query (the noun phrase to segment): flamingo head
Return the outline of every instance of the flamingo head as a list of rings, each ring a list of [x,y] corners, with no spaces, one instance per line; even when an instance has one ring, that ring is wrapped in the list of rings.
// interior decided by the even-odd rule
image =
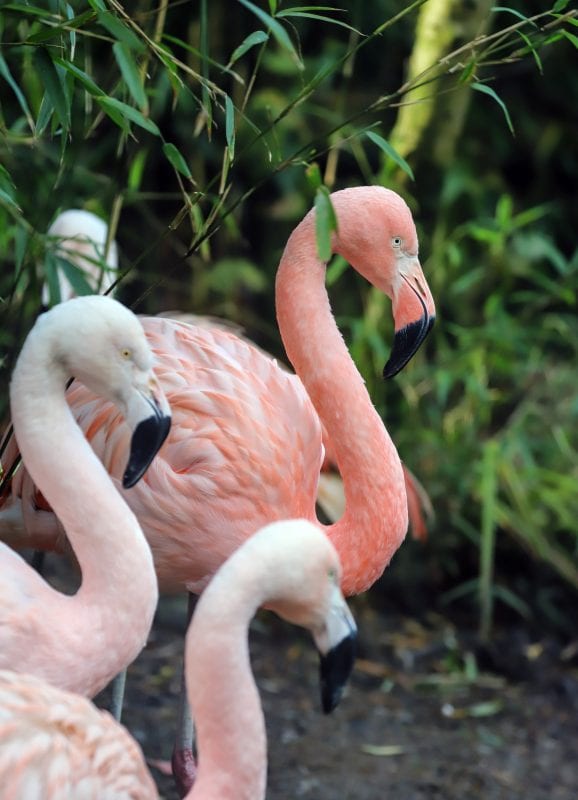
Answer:
[[[132,432],[129,458],[123,478],[123,487],[133,487],[143,475],[168,435],[171,421],[170,407],[153,371],[153,356],[138,318],[122,304],[108,297],[94,295],[70,299],[40,316],[37,323],[52,340],[55,359],[67,377],[72,375],[91,390],[114,403],[120,410]]]
[[[341,190],[330,196],[337,215],[338,229],[334,235],[333,250],[342,256],[373,285],[391,298],[395,325],[394,346],[383,373],[386,378],[394,376],[405,366],[418,349],[435,322],[435,304],[418,258],[418,239],[411,212],[401,197],[391,190],[376,186],[365,186]]]
[[[265,527],[252,538],[267,537],[272,553],[269,574],[275,585],[266,598],[266,606],[291,623],[308,629],[311,633],[320,656],[320,681],[322,710],[328,714],[337,706],[354,665],[357,636],[356,624],[340,589],[342,569],[337,552],[325,534],[317,526],[306,520],[297,519],[277,522]],[[274,565],[280,558],[284,561],[282,571]]]

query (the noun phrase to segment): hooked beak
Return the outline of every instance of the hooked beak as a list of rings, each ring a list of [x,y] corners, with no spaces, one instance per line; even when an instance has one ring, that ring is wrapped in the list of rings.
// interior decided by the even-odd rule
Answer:
[[[131,399],[127,416],[127,420],[133,429],[129,458],[123,477],[123,488],[131,488],[141,479],[168,435],[171,424],[170,408],[163,392],[155,381],[151,381],[147,388],[136,391]]]
[[[338,704],[342,696],[344,688],[352,671],[356,653],[357,629],[353,618],[339,588],[336,586],[329,613],[322,630],[314,634],[315,641],[320,654],[320,683],[322,708],[324,713],[331,713]]]
[[[418,261],[413,258],[407,274],[401,273],[402,280],[398,291],[393,300],[393,313],[395,321],[395,334],[394,343],[390,357],[383,370],[383,378],[389,378],[395,376],[409,361],[421,345],[435,322],[435,308],[434,301]]]

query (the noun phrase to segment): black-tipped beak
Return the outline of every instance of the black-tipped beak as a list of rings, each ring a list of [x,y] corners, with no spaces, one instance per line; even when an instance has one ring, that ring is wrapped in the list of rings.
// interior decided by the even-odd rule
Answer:
[[[331,713],[338,704],[342,696],[344,688],[352,671],[356,653],[356,634],[353,630],[325,655],[320,654],[320,682],[322,709],[325,714]]]
[[[159,406],[151,399],[150,404],[154,411],[153,415],[142,420],[135,428],[132,436],[129,459],[123,477],[123,488],[131,488],[141,479],[168,435],[171,424],[171,417],[163,413]]]
[[[435,321],[435,317],[428,314],[424,304],[424,314],[420,319],[405,326],[395,333],[393,348],[390,357],[385,366],[383,372],[383,377],[387,379],[393,377],[402,370],[417,351],[433,326]]]

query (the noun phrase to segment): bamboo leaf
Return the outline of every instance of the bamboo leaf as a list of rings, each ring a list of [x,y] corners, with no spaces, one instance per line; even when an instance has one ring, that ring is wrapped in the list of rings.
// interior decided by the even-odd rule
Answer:
[[[578,48],[578,37],[566,30],[563,30],[562,33],[566,39],[570,41],[574,46],[576,48]]]
[[[160,136],[160,131],[157,125],[151,120],[146,117],[137,109],[117,99],[106,96],[98,96],[96,99],[104,110],[119,127],[128,132],[128,128],[125,117],[139,126],[156,136]],[[122,118],[122,125],[120,121]]]
[[[13,91],[24,114],[32,131],[34,128],[34,121],[25,97],[11,73],[6,62],[1,53],[0,54],[0,74],[7,82]]]
[[[57,263],[56,258],[52,252],[46,252],[44,262],[44,278],[47,285],[50,303],[50,305],[55,305],[61,302],[60,286],[58,278]]]
[[[244,40],[233,52],[229,61],[229,66],[231,66],[251,49],[255,46],[266,42],[269,38],[269,34],[262,30],[257,30],[252,33],[244,39]]]
[[[105,10],[98,12],[97,19],[99,24],[103,27],[118,41],[124,44],[133,51],[142,53],[146,49],[140,38],[124,23],[112,14]]]
[[[63,129],[67,132],[70,126],[70,104],[55,66],[51,58],[47,49],[43,47],[37,47],[32,58],[46,92]]]
[[[148,107],[148,103],[146,94],[141,80],[141,76],[131,50],[127,45],[122,42],[116,41],[113,46],[113,51],[118,65],[131,95],[134,100],[139,107],[145,111]]]
[[[287,49],[300,69],[303,69],[303,64],[296,51],[287,32],[279,22],[249,0],[237,0],[248,9],[264,23],[269,29],[274,37],[283,48]]]
[[[174,168],[185,177],[190,179],[192,175],[185,159],[175,145],[167,142],[163,146],[163,152],[165,156]]]
[[[491,9],[492,12],[502,12],[509,13],[515,16],[524,21],[529,23],[535,27],[538,27],[534,21],[530,19],[521,12],[512,8],[499,6],[496,6]]]
[[[335,19],[329,16],[308,11],[304,8],[285,9],[277,14],[277,19],[282,18],[304,18],[322,21],[322,22],[339,26],[359,35],[363,35],[361,32],[352,26],[340,20]]]
[[[389,157],[413,180],[415,180],[413,172],[406,160],[392,147],[390,143],[378,134],[373,131],[367,131],[366,136],[384,152]]]
[[[235,109],[232,101],[229,95],[225,95],[225,114],[226,112],[225,126],[226,140],[228,148],[230,162],[234,161],[235,141]]]
[[[93,96],[105,96],[105,92],[93,81],[93,79],[71,62],[58,57],[56,57],[53,61],[67,71],[80,81],[87,91]]]
[[[69,283],[76,295],[80,296],[94,294],[94,290],[87,279],[85,272],[79,267],[68,260],[59,256],[55,256],[57,269],[61,271],[66,279]]]
[[[512,134],[514,134],[514,129],[509,112],[504,102],[490,86],[477,82],[472,82],[471,88],[482,93],[486,94],[494,99],[502,109],[509,129]]]
[[[305,171],[306,177],[310,186],[316,191],[321,187],[322,183],[322,178],[320,169],[318,164],[314,162],[308,165]]]
[[[337,230],[337,220],[327,187],[321,185],[316,192],[314,207],[316,214],[315,218],[316,230],[317,251],[319,259],[325,262],[329,261],[332,252],[331,245],[331,233]]]

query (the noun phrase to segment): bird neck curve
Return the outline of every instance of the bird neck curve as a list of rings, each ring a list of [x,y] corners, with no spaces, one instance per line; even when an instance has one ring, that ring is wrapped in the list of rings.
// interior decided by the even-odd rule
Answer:
[[[343,480],[346,500],[345,512],[341,520],[325,528],[339,554],[343,567],[342,589],[347,596],[364,591],[380,576],[404,538],[408,526],[407,503],[402,469],[397,451],[372,403],[363,381],[349,353],[333,316],[325,284],[326,265],[316,256],[315,215],[311,211],[291,235],[281,259],[276,281],[276,306],[278,323],[288,357],[302,381],[329,436]]]
[[[63,330],[59,336],[48,335],[45,327],[32,329],[26,341],[13,373],[10,388],[12,421],[22,458],[31,477],[62,524],[82,571],[82,584],[77,594],[71,597],[54,594],[54,602],[67,610],[66,618],[61,620],[66,629],[63,646],[83,648],[84,658],[78,658],[78,673],[71,680],[81,693],[92,694],[107,683],[120,667],[110,664],[110,659],[128,664],[145,644],[158,598],[157,583],[151,553],[136,518],[122,498],[76,423],[65,399],[66,369],[54,352],[54,341],[65,341],[71,332]],[[94,646],[96,659],[93,664],[89,651]],[[107,646],[102,648],[103,636]]]

